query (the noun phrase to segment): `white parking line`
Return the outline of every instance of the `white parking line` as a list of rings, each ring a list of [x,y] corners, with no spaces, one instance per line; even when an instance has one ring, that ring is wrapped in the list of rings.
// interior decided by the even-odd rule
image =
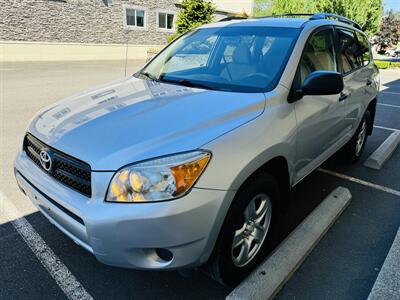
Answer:
[[[395,190],[381,185],[376,184],[353,177],[343,174],[328,170],[322,168],[318,168],[318,171],[330,175],[343,179],[360,184],[378,190],[400,197],[400,192],[399,190]]]
[[[381,103],[377,103],[378,105],[390,107],[396,108],[400,108],[400,106],[398,105],[387,104]]]
[[[395,94],[400,95],[400,92],[394,92],[380,91],[380,93],[393,94]]]
[[[392,131],[400,131],[399,129],[391,128],[392,127],[387,127],[375,125],[373,127],[375,128],[387,130]]]
[[[52,250],[24,217],[20,217],[18,210],[2,191],[0,191],[0,211],[10,222],[48,272],[53,278],[61,289],[69,299],[94,299],[77,280],[75,277],[55,254]]]

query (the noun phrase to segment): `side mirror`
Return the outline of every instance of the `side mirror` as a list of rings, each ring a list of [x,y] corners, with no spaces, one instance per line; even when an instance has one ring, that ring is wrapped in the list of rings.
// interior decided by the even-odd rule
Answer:
[[[301,96],[310,95],[327,95],[338,94],[342,92],[344,87],[343,77],[340,73],[332,71],[315,71],[310,74],[305,78],[303,86],[301,91],[297,91]]]

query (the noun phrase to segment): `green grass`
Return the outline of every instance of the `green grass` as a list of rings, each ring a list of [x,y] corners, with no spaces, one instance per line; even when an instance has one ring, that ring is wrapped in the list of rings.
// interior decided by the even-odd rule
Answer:
[[[376,60],[374,61],[376,65],[379,69],[396,68],[400,68],[400,62],[394,62],[384,61]]]

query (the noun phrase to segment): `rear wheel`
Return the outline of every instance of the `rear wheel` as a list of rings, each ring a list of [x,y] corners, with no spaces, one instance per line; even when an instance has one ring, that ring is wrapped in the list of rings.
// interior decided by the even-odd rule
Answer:
[[[360,158],[364,149],[368,134],[368,128],[370,120],[370,113],[367,109],[354,135],[350,141],[344,146],[343,150],[344,154],[349,162],[353,163],[357,162]]]
[[[232,285],[237,283],[250,273],[257,263],[272,249],[276,241],[276,225],[279,214],[279,192],[278,185],[274,178],[265,173],[259,173],[247,182],[238,192],[233,201],[226,218],[211,258],[208,264],[209,270],[213,278],[224,284]]]

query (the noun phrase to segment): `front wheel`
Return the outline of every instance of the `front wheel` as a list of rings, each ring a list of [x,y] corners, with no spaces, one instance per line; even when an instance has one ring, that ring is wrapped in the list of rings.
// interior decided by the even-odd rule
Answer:
[[[355,133],[350,141],[344,146],[343,151],[347,159],[350,163],[354,163],[358,161],[361,156],[365,146],[368,134],[368,128],[370,120],[370,113],[367,109]]]
[[[221,283],[229,285],[236,284],[252,271],[256,264],[274,247],[276,240],[276,225],[279,212],[278,204],[279,202],[279,192],[278,185],[275,179],[266,173],[259,173],[251,179],[240,189],[235,197],[227,215],[208,266],[212,277]]]

